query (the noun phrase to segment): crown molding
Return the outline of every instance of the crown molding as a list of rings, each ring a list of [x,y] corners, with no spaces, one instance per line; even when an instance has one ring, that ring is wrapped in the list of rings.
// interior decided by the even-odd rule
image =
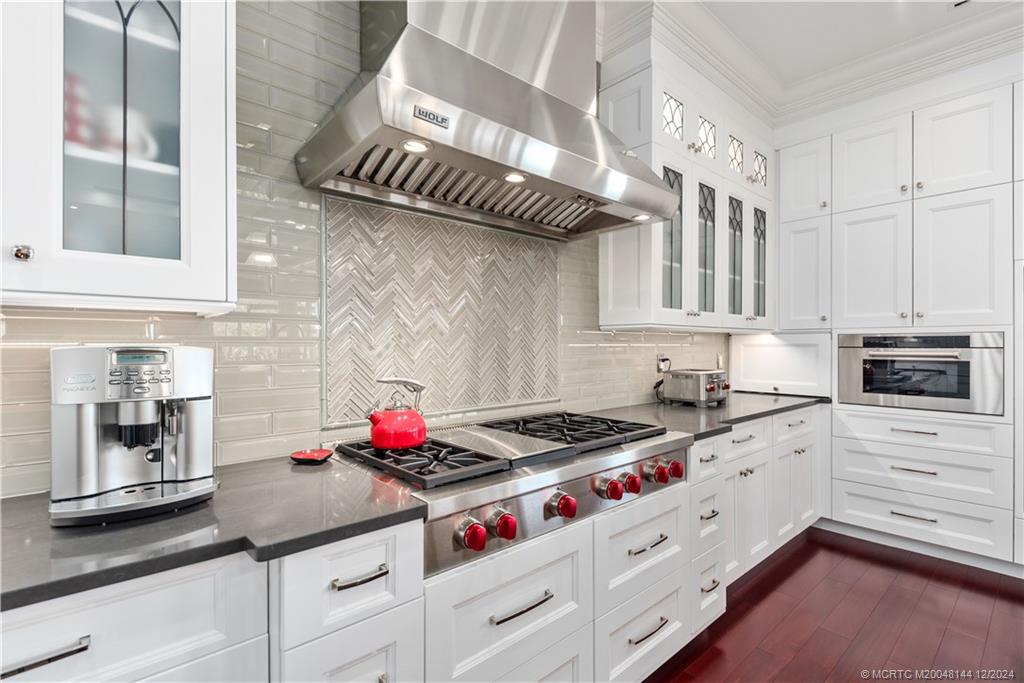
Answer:
[[[671,3],[644,2],[632,4],[610,25],[604,27],[603,41],[606,60],[647,38],[656,40],[735,100],[751,109],[753,114],[773,125],[780,125],[814,114],[841,107],[918,82],[1014,53],[1024,54],[1024,24],[1020,20],[1020,5],[1004,5],[956,28],[934,32],[789,85],[782,84],[735,35],[701,3]]]

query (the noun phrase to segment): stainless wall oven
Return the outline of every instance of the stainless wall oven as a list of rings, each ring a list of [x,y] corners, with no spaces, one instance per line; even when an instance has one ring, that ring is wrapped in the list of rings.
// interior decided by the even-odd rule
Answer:
[[[867,335],[840,334],[838,340],[839,371],[838,390],[840,403],[997,415],[1004,413],[1004,334],[999,332],[957,334],[941,332]]]

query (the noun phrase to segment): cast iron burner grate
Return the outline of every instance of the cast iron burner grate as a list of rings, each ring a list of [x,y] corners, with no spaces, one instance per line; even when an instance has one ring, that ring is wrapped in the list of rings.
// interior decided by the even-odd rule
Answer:
[[[608,418],[564,412],[556,412],[481,423],[484,427],[572,445],[579,453],[656,436],[666,433],[665,427],[630,422]]]
[[[509,469],[511,464],[505,459],[429,438],[423,445],[415,448],[391,450],[376,449],[368,441],[339,444],[335,449],[337,453],[351,457],[375,468],[380,469],[421,489],[427,489],[486,474]]]

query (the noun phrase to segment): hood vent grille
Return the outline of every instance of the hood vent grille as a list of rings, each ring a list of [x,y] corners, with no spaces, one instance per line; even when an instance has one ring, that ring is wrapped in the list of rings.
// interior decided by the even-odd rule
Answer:
[[[570,199],[559,199],[524,187],[381,145],[374,145],[355,162],[343,169],[338,175],[351,181],[398,190],[434,200],[469,208],[495,215],[549,227],[570,230],[605,204],[585,195],[577,195]]]

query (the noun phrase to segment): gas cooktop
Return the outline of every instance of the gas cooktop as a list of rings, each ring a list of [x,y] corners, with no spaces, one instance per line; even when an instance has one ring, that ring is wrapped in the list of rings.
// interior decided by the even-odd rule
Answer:
[[[453,482],[490,473],[510,469],[509,460],[434,439],[429,439],[422,445],[415,448],[392,450],[375,449],[369,441],[339,444],[335,449],[337,453],[349,456],[366,464],[385,471],[421,489],[427,489]]]
[[[564,412],[554,412],[481,423],[482,427],[573,445],[576,454],[664,434],[666,429],[661,427],[594,416]]]

